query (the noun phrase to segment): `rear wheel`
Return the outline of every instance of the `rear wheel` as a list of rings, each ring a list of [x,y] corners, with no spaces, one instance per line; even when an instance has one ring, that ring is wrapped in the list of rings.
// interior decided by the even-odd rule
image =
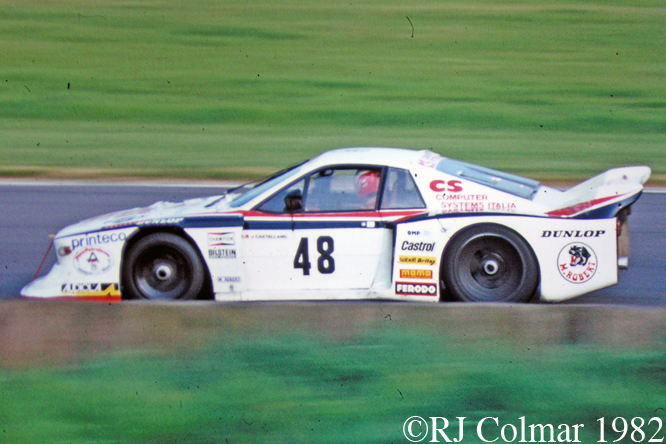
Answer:
[[[196,249],[184,238],[170,233],[154,233],[141,239],[130,249],[125,258],[123,269],[123,295],[135,299],[180,300],[196,299],[203,287],[205,278],[204,267]]]
[[[441,273],[446,289],[455,299],[472,302],[528,302],[535,292],[538,284],[538,265],[534,253],[524,239],[512,230],[502,226],[491,224],[481,224],[465,229],[452,239],[446,249],[443,259]]]

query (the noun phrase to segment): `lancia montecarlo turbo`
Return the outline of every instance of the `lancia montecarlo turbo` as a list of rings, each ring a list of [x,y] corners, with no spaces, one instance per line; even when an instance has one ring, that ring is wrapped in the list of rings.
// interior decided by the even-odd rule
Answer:
[[[610,170],[565,191],[543,186],[537,181],[443,157],[433,152],[385,148],[350,148],[330,151],[252,185],[228,190],[225,194],[177,202],[164,202],[89,219],[60,230],[52,241],[57,260],[50,271],[21,289],[22,297],[36,298],[196,300],[240,301],[244,300],[386,299],[412,301],[526,302],[532,300],[561,301],[618,283],[618,269],[628,264],[622,241],[629,207],[638,199],[651,172],[648,167],[624,167]]]

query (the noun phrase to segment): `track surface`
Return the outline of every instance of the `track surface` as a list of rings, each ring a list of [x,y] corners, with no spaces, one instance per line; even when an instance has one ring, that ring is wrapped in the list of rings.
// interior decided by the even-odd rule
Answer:
[[[31,280],[50,243],[48,236],[64,226],[83,219],[112,211],[148,205],[159,200],[181,200],[189,198],[221,194],[224,187],[203,187],[194,185],[170,186],[95,185],[89,184],[1,184],[0,192],[0,299],[18,299],[20,288]],[[666,198],[666,194],[644,193],[633,209],[630,219],[631,249],[630,269],[620,271],[620,281],[618,285],[577,298],[566,303],[627,304],[649,306],[666,306]],[[51,268],[55,256],[50,252],[41,273]]]

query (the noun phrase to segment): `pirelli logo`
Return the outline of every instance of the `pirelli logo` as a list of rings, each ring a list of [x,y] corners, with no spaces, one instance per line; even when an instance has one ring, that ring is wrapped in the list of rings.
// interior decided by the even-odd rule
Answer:
[[[432,279],[433,275],[432,270],[427,270],[405,269],[400,269],[400,279]]]
[[[401,255],[399,257],[399,263],[404,264],[410,264],[429,265],[433,265],[437,262],[435,257],[419,256],[415,256]]]

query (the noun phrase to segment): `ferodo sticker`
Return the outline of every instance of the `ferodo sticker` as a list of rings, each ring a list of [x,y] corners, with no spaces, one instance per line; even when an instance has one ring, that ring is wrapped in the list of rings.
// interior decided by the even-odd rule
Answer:
[[[597,267],[597,258],[595,252],[588,245],[581,243],[571,243],[564,247],[559,254],[558,259],[558,268],[563,278],[572,283],[583,283],[589,281],[595,274]]]
[[[396,282],[395,292],[399,295],[407,295],[430,296],[437,296],[437,284],[431,283],[418,283],[400,282]]]
[[[433,274],[432,270],[427,270],[405,269],[400,269],[400,278],[405,279],[432,279]]]
[[[437,262],[435,257],[415,256],[399,255],[399,263],[404,264],[412,264],[429,265],[433,265]]]
[[[74,263],[77,269],[83,273],[88,274],[99,274],[109,269],[112,264],[112,259],[109,253],[104,250],[97,248],[87,248],[75,256]]]

